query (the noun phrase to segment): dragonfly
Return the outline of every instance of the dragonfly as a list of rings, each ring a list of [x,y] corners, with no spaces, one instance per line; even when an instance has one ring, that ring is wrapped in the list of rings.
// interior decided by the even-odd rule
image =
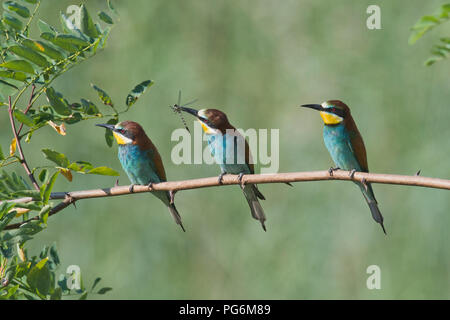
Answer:
[[[169,106],[173,111],[179,115],[181,119],[186,130],[190,133],[190,131],[185,120],[181,111],[181,108],[192,104],[198,101],[198,99],[195,99],[183,105],[181,105],[181,90],[179,90],[178,98],[178,102],[172,106]]]

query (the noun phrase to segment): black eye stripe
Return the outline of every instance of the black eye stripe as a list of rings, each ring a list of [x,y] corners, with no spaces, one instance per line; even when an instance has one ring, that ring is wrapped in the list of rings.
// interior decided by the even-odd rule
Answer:
[[[332,113],[343,118],[344,118],[345,114],[344,115],[344,110],[334,107],[330,108],[329,108],[331,112]]]

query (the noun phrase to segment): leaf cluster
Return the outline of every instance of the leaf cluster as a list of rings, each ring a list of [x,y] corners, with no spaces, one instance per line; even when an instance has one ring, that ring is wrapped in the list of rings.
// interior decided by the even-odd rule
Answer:
[[[23,141],[30,143],[33,135],[38,130],[48,126],[64,137],[68,132],[66,127],[82,121],[107,117],[107,123],[118,123],[120,113],[126,112],[152,82],[148,80],[135,87],[126,98],[125,106],[121,112],[117,109],[109,95],[97,85],[92,85],[105,109],[103,110],[90,100],[82,98],[78,101],[71,101],[55,89],[53,82],[61,75],[95,55],[104,48],[112,26],[119,17],[110,0],[106,2],[110,14],[103,11],[97,13],[99,21],[95,21],[84,3],[77,7],[80,19],[80,24],[60,12],[60,24],[59,29],[36,17],[41,1],[37,0],[3,1],[0,25],[0,106],[9,106],[0,108],[0,112],[10,113],[13,123],[17,122],[20,126],[10,126],[18,137],[11,140],[8,153],[0,148],[0,198],[0,299],[59,299],[66,295],[78,295],[80,299],[85,299],[93,291],[101,279],[96,279],[89,291],[82,285],[80,289],[70,290],[67,285],[70,275],[64,274],[59,277],[55,273],[60,264],[59,258],[55,246],[45,247],[39,255],[29,257],[25,244],[47,227],[47,219],[56,205],[52,200],[51,194],[56,181],[60,174],[72,182],[72,172],[116,176],[120,173],[106,166],[95,166],[87,161],[72,161],[64,154],[48,148],[42,149],[43,156],[53,165],[30,168],[32,176],[36,175],[39,185],[31,185],[21,176],[14,171],[7,172],[4,167],[23,164],[25,160],[21,154],[17,154],[17,150]],[[21,228],[12,230],[4,230],[8,225],[15,222],[22,222]],[[40,34],[39,38],[30,38],[30,28],[38,28]],[[112,137],[109,132],[105,137],[108,145],[112,146]],[[45,97],[47,102],[37,106],[39,96]],[[106,287],[95,292],[102,295],[112,288]],[[23,201],[14,201],[21,197]]]
[[[445,23],[450,21],[450,3],[441,6],[439,11],[433,15],[428,15],[421,17],[411,29],[412,31],[409,38],[409,44],[413,44],[427,33],[439,26]],[[438,61],[446,59],[450,56],[450,37],[441,37],[439,43],[433,46],[431,52],[432,56],[427,59],[424,63],[427,67],[431,65]]]

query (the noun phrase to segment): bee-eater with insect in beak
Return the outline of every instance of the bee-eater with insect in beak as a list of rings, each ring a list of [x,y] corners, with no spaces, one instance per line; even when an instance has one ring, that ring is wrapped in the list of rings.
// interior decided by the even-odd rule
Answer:
[[[325,145],[329,152],[337,168],[330,168],[330,174],[338,168],[345,170],[351,171],[351,177],[356,172],[368,172],[368,166],[366,152],[362,137],[352,117],[349,107],[341,101],[337,100],[331,100],[320,104],[310,104],[301,106],[309,108],[319,111],[324,123],[323,135]],[[354,181],[360,188],[368,204],[372,214],[373,219],[380,224],[385,234],[386,232],[383,223],[383,217],[379,209],[371,184],[364,181],[358,182]]]
[[[222,183],[223,176],[226,174],[238,174],[240,182],[245,174],[254,174],[254,164],[252,163],[250,150],[247,142],[241,134],[230,124],[226,115],[222,111],[215,109],[203,109],[198,111],[193,109],[182,106],[177,106],[183,111],[195,116],[200,123],[207,137],[208,144],[212,155],[221,168],[221,173],[219,177],[219,183]],[[250,207],[252,217],[260,222],[264,231],[266,231],[265,223],[266,217],[258,199],[265,200],[265,198],[258,189],[255,184],[246,184],[241,187]]]
[[[118,151],[118,155],[121,165],[128,176],[132,184],[130,190],[132,193],[134,185],[148,185],[150,188],[153,183],[166,182],[166,174],[160,154],[141,126],[137,123],[132,121],[124,121],[115,125],[107,124],[97,124],[97,126],[103,127],[108,130],[112,130],[114,136],[119,146]],[[176,223],[185,231],[179,214],[173,202],[173,196],[167,191],[153,191],[152,193],[162,201],[168,208]]]

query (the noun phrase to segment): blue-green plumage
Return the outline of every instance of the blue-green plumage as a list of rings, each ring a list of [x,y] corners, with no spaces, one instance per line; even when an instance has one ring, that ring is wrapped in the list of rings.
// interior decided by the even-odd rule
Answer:
[[[367,158],[364,144],[361,136],[351,115],[350,110],[347,105],[338,100],[332,100],[323,103],[322,105],[312,104],[303,106],[320,111],[320,114],[324,122],[323,136],[325,145],[328,150],[333,161],[338,168],[350,171],[368,172]],[[371,184],[367,182],[354,181],[359,187],[363,194],[365,199],[369,206],[373,219],[380,224],[384,232],[386,233],[383,223],[383,217],[379,209]]]
[[[216,163],[221,167],[221,174],[219,180],[220,182],[224,173],[239,174],[241,178],[245,174],[253,174],[254,170],[248,145],[245,140],[234,127],[230,124],[226,115],[222,111],[215,109],[203,109],[198,111],[194,109],[183,107],[178,107],[182,110],[195,116],[200,122],[206,134],[209,147],[212,155]],[[259,220],[264,230],[266,230],[265,225],[266,217],[258,199],[265,199],[255,184],[245,184],[242,189],[250,208],[253,219]]]
[[[120,162],[123,168],[133,185],[148,185],[152,183],[158,183],[166,181],[166,176],[162,160],[156,148],[146,134],[143,129],[138,123],[131,121],[125,121],[116,125],[106,124],[99,124],[98,126],[104,127],[112,131],[116,140],[119,145],[118,156]],[[162,201],[168,208],[176,223],[184,230],[180,216],[172,200],[169,192],[165,191],[153,191],[152,193]],[[134,189],[131,186],[130,190]]]
[[[246,143],[243,137],[235,131],[233,134],[221,133],[207,135],[207,141],[213,157],[220,167],[222,174],[252,174],[253,170],[246,161]],[[265,198],[254,184],[246,184],[243,188],[243,192],[249,205],[251,212],[253,218],[259,220],[264,230],[266,230],[265,223],[266,218],[263,210],[259,202],[258,198],[264,200]]]
[[[147,185],[150,183],[155,183],[164,182],[165,180],[158,176],[155,164],[153,161],[153,152],[151,149],[141,150],[138,145],[130,144],[123,145],[119,145],[118,157],[123,168],[130,180],[132,184],[143,185]],[[163,201],[168,206],[170,202],[170,197],[168,191],[154,191],[153,194]]]
[[[352,147],[351,140],[351,133],[348,132],[343,123],[331,126],[329,125],[325,125],[323,130],[324,142],[336,166],[344,170],[350,171],[355,170],[361,172],[367,171],[362,169],[355,155],[355,152]],[[377,205],[377,202],[372,187],[370,183],[363,184],[355,180],[355,184],[357,184],[362,192],[371,210],[373,218],[378,222],[382,224],[382,217]]]
[[[329,152],[331,157],[334,162],[336,166],[344,170],[348,170],[350,171],[354,169],[357,171],[362,171],[361,167],[357,160],[351,145],[350,135],[347,131],[343,123],[331,126],[326,124],[323,129],[323,136],[325,145]]]
[[[218,134],[214,135],[207,135],[207,141],[211,151],[211,153],[215,160],[219,165],[223,173],[238,174],[250,174],[251,170],[245,160],[245,153],[242,147],[245,148],[245,144],[240,148],[238,148],[239,145],[238,138],[243,138],[236,135],[226,134]],[[241,152],[238,150],[241,149]]]

